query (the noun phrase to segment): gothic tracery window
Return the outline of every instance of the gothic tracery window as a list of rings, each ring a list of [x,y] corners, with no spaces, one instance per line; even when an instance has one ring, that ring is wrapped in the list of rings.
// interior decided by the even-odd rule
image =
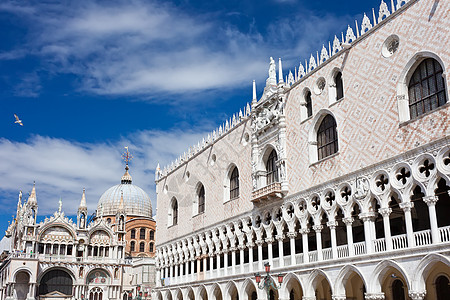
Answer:
[[[447,102],[444,83],[443,72],[442,67],[438,61],[432,58],[428,58],[421,62],[412,75],[408,87],[410,118],[412,119],[435,109],[443,105]]]
[[[234,168],[231,174],[230,181],[230,199],[233,199],[239,197],[239,173],[237,167],[234,167]]]
[[[338,150],[338,144],[337,127],[335,119],[331,115],[327,115],[322,121],[318,130],[317,135],[317,141],[318,159],[320,160],[329,156],[337,152]]]
[[[267,183],[268,185],[279,181],[278,174],[278,169],[276,165],[276,163],[278,159],[277,154],[275,150],[272,150],[272,151],[269,156],[266,163],[266,168],[267,174],[266,172]]]

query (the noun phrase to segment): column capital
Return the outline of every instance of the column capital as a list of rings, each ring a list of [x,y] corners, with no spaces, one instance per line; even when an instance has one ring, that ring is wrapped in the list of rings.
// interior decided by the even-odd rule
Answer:
[[[377,211],[384,217],[390,217],[388,216],[392,213],[392,209],[388,207],[384,207],[386,208],[381,208]]]
[[[385,296],[383,292],[379,293],[365,293],[365,299],[368,300],[384,300],[385,298]]]
[[[331,229],[335,229],[337,225],[335,220],[332,220],[326,223],[329,228]]]
[[[426,291],[409,291],[409,297],[413,300],[422,300],[424,299],[426,295]]]
[[[308,234],[310,232],[309,228],[300,228],[299,231],[299,233],[303,235],[304,234]]]
[[[255,242],[257,246],[262,246],[262,245],[264,242],[264,240],[256,240]]]
[[[314,231],[319,232],[321,232],[323,228],[323,226],[321,225],[313,225],[312,227]]]
[[[372,221],[372,222],[376,220],[375,212],[365,212],[367,213],[363,213],[359,214],[359,218],[364,222],[368,221]]]
[[[296,237],[297,235],[297,233],[295,232],[288,232],[287,235],[288,238],[292,239]]]
[[[345,217],[347,218],[343,218],[342,221],[347,225],[352,225],[352,224],[354,221],[355,220],[351,217]]]
[[[284,237],[284,235],[282,234],[280,235],[276,235],[276,237],[275,238],[279,241],[283,241]]]
[[[241,250],[245,250],[246,246],[242,244],[238,246],[238,249]]]
[[[413,206],[414,208],[414,204],[411,202],[401,202],[400,204],[399,202],[399,207],[405,212],[406,212],[410,211]]]
[[[266,243],[271,244],[274,242],[274,238],[272,237],[268,238],[266,238],[265,241]]]
[[[432,195],[428,196],[423,197],[423,201],[429,206],[435,206],[438,200],[439,200],[438,196]]]

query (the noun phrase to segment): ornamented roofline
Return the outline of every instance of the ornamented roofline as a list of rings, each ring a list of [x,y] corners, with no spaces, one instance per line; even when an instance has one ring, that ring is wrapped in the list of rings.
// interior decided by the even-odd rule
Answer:
[[[308,62],[305,58],[305,66],[300,62],[298,70],[295,67],[294,74],[290,70],[284,82],[281,67],[281,58],[279,62],[279,79],[278,83],[285,84],[285,87],[289,88],[304,78],[310,73],[324,63],[337,54],[351,47],[352,44],[361,37],[366,35],[371,29],[376,28],[382,23],[391,18],[392,14],[400,9],[404,9],[408,3],[413,3],[419,0],[397,0],[397,5],[394,5],[394,0],[390,0],[391,8],[391,12],[387,4],[382,0],[379,9],[377,19],[373,8],[372,11],[373,25],[369,17],[364,13],[363,19],[359,28],[357,19],[355,22],[356,36],[352,27],[348,25],[345,37],[341,32],[341,40],[335,35],[333,43],[328,42],[328,50],[324,44],[319,54],[318,50],[315,56],[311,54]],[[169,175],[172,172],[212,144],[221,137],[226,134],[237,126],[251,115],[252,106],[248,102],[245,108],[232,116],[231,118],[210,133],[195,145],[191,147],[170,164],[162,169],[158,165],[155,171],[155,181],[157,182]],[[253,85],[253,95],[254,101],[256,100],[255,87]],[[276,81],[268,85],[276,85]],[[263,97],[269,95],[263,92]],[[266,87],[268,86],[266,81]]]
[[[204,138],[195,145],[191,147],[170,164],[162,169],[160,167],[158,163],[155,173],[155,181],[158,181],[165,177],[192,158],[201,152],[209,146],[235,128],[248,118],[251,114],[251,107],[249,102],[247,105],[237,113],[236,113],[217,128],[210,133]]]
[[[375,9],[372,9],[372,13],[373,25],[365,12],[361,23],[361,27],[357,26],[359,21],[355,20],[355,24],[356,36],[352,27],[348,25],[345,37],[342,31],[340,40],[335,34],[333,42],[328,42],[328,48],[323,44],[321,51],[316,51],[316,55],[311,54],[309,60],[305,59],[305,66],[300,62],[298,69],[294,68],[294,73],[290,70],[285,80],[288,87],[291,87],[298,82],[308,74],[324,63],[336,54],[351,47],[352,44],[361,37],[367,35],[367,33],[372,31],[371,29],[376,28],[382,23],[387,22],[384,20],[392,18],[392,14],[401,9],[403,10],[408,3],[413,3],[419,0],[397,0],[397,5],[394,5],[394,0],[390,0],[391,10],[390,12],[387,4],[382,0],[378,12],[378,18],[376,18]]]

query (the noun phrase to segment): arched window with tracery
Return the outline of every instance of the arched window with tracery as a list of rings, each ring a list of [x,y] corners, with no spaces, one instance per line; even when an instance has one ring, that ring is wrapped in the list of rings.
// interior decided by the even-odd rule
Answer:
[[[145,239],[145,230],[146,232],[145,228],[141,228],[140,231],[140,239]]]
[[[324,118],[318,129],[317,134],[317,143],[318,159],[320,160],[329,156],[337,152],[338,150],[338,146],[337,125],[335,120],[332,115],[327,114]]]
[[[236,168],[235,166],[231,174],[230,181],[230,199],[234,199],[238,197],[239,197],[239,174],[237,166]]]
[[[130,246],[130,250],[131,252],[135,251],[135,242],[133,241],[131,241]]]
[[[410,117],[412,119],[435,109],[443,105],[447,102],[442,67],[438,61],[432,58],[427,58],[418,65],[411,77],[408,86],[408,90]]]
[[[205,190],[203,185],[201,184],[200,188],[198,190],[198,213],[203,213],[205,210]]]
[[[145,250],[145,243],[143,242],[141,242],[139,248],[139,252],[144,252]]]
[[[277,154],[275,150],[272,150],[267,160],[266,165],[266,175],[267,183],[268,185],[279,181],[278,174],[278,169],[276,163],[278,159]]]
[[[134,229],[132,229],[130,233],[131,237],[131,239],[135,239],[136,237],[136,230]]]

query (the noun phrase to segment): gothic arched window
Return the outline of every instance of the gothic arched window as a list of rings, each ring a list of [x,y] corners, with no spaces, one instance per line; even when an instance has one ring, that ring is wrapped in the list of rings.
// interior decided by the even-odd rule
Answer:
[[[233,199],[239,197],[239,174],[237,166],[236,168],[235,166],[231,174],[230,181],[230,199]]]
[[[344,97],[343,82],[342,77],[342,73],[340,72],[339,71],[335,77],[336,91],[336,100],[339,100]]]
[[[130,233],[131,237],[131,239],[135,239],[136,237],[136,230],[134,229],[132,229]]]
[[[131,252],[135,251],[135,242],[133,241],[131,241],[130,246],[130,250]]]
[[[140,243],[139,252],[144,252],[145,250],[145,243],[143,242]]]
[[[275,150],[271,150],[273,151],[270,153],[266,163],[266,168],[267,174],[266,172],[267,183],[268,185],[279,181],[278,174],[278,169],[276,165],[276,163],[278,159],[277,154]]]
[[[435,109],[443,105],[447,102],[442,67],[438,61],[432,58],[428,58],[420,63],[412,75],[408,87],[410,118],[412,119]]]
[[[317,134],[317,142],[318,158],[319,160],[329,156],[337,152],[338,150],[338,144],[337,127],[335,119],[330,115],[328,113],[322,121],[318,129]]]
[[[151,243],[149,245],[149,252],[153,252],[154,250],[154,245],[155,244]]]
[[[203,213],[205,210],[205,190],[203,185],[201,185],[198,191],[198,213]]]
[[[152,229],[150,232],[150,240],[154,240],[154,232]]]
[[[146,232],[145,228],[141,228],[140,231],[140,239],[145,239],[145,230]]]
[[[312,104],[311,93],[312,92],[308,91],[305,96],[306,107],[307,111],[307,116],[308,118],[311,117],[313,112],[312,111]]]
[[[177,225],[178,221],[178,204],[176,199],[175,198],[172,204],[172,225]],[[151,239],[153,240],[152,237]]]

